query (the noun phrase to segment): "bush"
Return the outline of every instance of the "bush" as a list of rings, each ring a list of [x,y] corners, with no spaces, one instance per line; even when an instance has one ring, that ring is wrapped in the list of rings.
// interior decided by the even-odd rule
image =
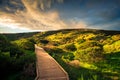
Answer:
[[[10,46],[10,43],[4,35],[0,35],[0,49],[2,52],[6,52],[9,51],[9,47],[7,46]]]
[[[117,41],[110,45],[104,45],[103,48],[105,53],[109,53],[118,52],[120,51],[120,40],[118,41]]]
[[[97,46],[102,47],[100,44],[95,41],[87,41],[85,42],[80,44],[76,44],[78,50],[81,49],[85,49],[89,47],[93,47]]]
[[[70,44],[66,44],[64,47],[65,50],[70,51],[76,51],[77,50],[75,45],[73,44],[75,43],[68,43]]]
[[[107,39],[103,40],[102,44],[104,45],[108,44],[107,45],[113,44],[112,43],[115,41],[111,39],[111,36],[110,38],[108,37]]]
[[[120,40],[120,34],[116,34],[118,35],[114,35],[113,34],[112,39],[116,41],[119,40]]]
[[[78,59],[79,61],[91,63],[100,61],[103,57],[101,56],[103,55],[102,52],[102,48],[101,48],[97,46],[95,47],[90,47],[85,49],[79,50],[78,50],[74,53],[75,59]]]
[[[15,46],[11,46],[10,49],[10,57],[14,57],[18,58],[24,54],[24,51],[18,47],[14,45]]]
[[[52,53],[64,53],[64,51],[62,49],[58,48],[55,48],[51,49],[47,52]]]
[[[81,39],[77,42],[80,44],[86,41],[83,39]]]
[[[74,56],[73,53],[67,53],[67,54],[62,56],[61,59],[65,62],[67,63],[73,60],[74,60]]]
[[[14,42],[15,43],[19,46],[17,47],[19,47],[26,50],[30,50],[34,51],[34,42],[33,44],[30,40],[26,39],[21,39]]]
[[[48,44],[49,41],[47,40],[40,40],[40,42],[44,44]]]

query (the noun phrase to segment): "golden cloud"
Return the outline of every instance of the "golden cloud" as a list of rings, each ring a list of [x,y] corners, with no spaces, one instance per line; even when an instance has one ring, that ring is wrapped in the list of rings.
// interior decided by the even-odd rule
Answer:
[[[8,23],[8,25],[11,24],[14,26],[22,27],[31,29],[32,30],[51,30],[62,29],[69,28],[70,25],[72,29],[73,28],[82,28],[86,27],[86,24],[83,22],[77,22],[77,23],[73,21],[68,24],[61,19],[59,13],[56,11],[48,11],[46,12],[42,10],[47,6],[47,7],[51,7],[51,3],[52,4],[54,0],[49,0],[51,1],[45,0],[22,0],[22,2],[25,7],[25,9],[23,10],[15,10],[17,11],[13,14],[14,13],[2,13],[2,15],[0,15],[0,18],[3,20],[0,20],[0,22],[5,23],[9,22]],[[62,0],[58,0],[58,2],[62,3],[64,1]],[[40,10],[38,6],[40,6],[41,9]],[[15,4],[17,3],[11,2]]]

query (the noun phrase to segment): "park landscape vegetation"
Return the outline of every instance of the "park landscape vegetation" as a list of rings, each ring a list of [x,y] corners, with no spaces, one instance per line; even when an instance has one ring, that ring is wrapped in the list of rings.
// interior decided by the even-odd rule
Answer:
[[[0,44],[2,44],[0,47],[0,64],[3,66],[0,66],[0,70],[1,70],[5,73],[1,75],[9,76],[9,80],[18,80],[29,80],[35,78],[35,59],[36,61],[34,50],[34,44],[36,44],[41,47],[45,49],[68,73],[70,80],[119,80],[120,78],[120,32],[118,31],[107,31],[103,30],[87,29],[66,29],[64,30],[50,31],[35,33],[28,37],[25,37],[31,33],[24,35],[24,37],[22,35],[17,38],[16,39],[16,35],[21,35],[19,34],[14,35],[14,39],[12,39],[13,35],[12,34],[8,35],[2,34],[0,36]],[[33,74],[28,74],[30,73],[28,72],[33,72]],[[6,74],[6,71],[10,73]],[[8,74],[12,73],[12,75]],[[32,77],[28,77],[31,76],[32,75]],[[8,67],[9,64],[9,69]]]
[[[1,80],[34,80],[35,76],[36,76],[35,67],[35,62],[36,60],[34,52],[34,43],[32,42],[28,39],[24,39],[22,34],[22,37],[21,34],[1,34],[0,35],[0,68],[1,74],[0,72],[1,78]],[[30,32],[29,36],[31,34]],[[27,33],[26,37],[28,35]],[[22,38],[23,39],[21,39],[18,38]],[[17,37],[19,36],[20,36],[21,37]],[[18,40],[16,39],[20,39],[19,40]]]

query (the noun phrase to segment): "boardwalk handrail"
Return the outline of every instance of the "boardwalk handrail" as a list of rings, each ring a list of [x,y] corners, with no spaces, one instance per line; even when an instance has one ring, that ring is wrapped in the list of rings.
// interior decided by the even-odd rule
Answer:
[[[64,79],[64,78],[68,80],[69,80],[69,78],[68,74],[59,64],[55,59],[48,54],[54,61],[58,66],[60,70],[61,68],[61,71],[63,71],[66,77],[59,77],[60,79]],[[37,60],[36,65],[36,69],[37,75],[35,79],[36,80],[40,79],[39,78],[39,71],[37,62],[38,62]],[[36,54],[36,49],[42,49],[44,52],[44,49],[40,47],[38,47],[35,43],[35,52]],[[55,80],[57,78],[49,78],[50,80],[53,79]],[[46,50],[45,53],[47,53]]]

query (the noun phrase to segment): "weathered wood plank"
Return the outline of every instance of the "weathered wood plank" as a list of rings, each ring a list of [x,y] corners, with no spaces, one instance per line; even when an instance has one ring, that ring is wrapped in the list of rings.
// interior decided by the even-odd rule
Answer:
[[[36,80],[69,80],[69,79],[67,72],[53,59],[55,58],[53,58],[41,48],[36,45],[35,46],[35,50],[37,59],[36,66],[37,75]]]

